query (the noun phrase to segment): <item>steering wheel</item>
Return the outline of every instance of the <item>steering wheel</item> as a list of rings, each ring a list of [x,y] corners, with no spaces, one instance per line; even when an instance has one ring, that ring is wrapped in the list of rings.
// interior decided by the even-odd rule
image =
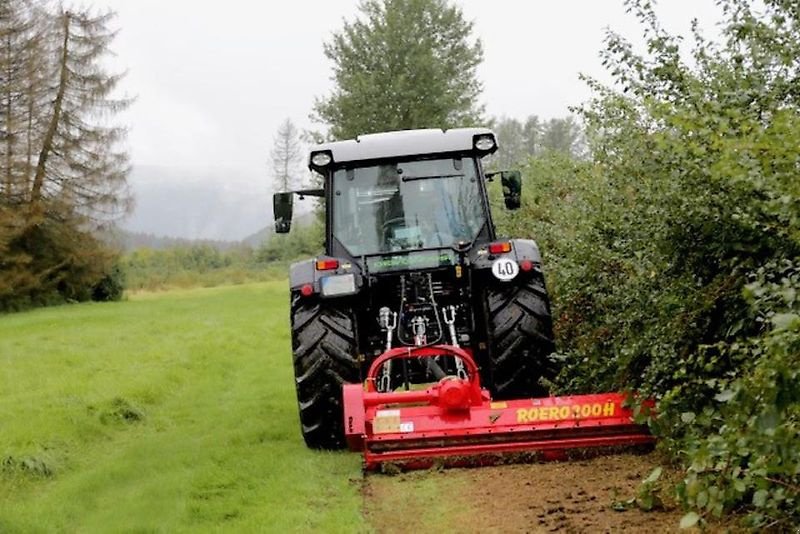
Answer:
[[[397,250],[397,247],[402,250],[410,247],[410,243],[407,243],[407,239],[398,239],[395,235],[394,229],[405,227],[406,222],[404,217],[395,217],[384,222],[382,226],[382,239],[384,244],[392,250]]]
[[[393,227],[400,226],[405,226],[405,217],[395,217],[384,222],[382,228],[385,238],[385,235],[388,231],[393,229]]]

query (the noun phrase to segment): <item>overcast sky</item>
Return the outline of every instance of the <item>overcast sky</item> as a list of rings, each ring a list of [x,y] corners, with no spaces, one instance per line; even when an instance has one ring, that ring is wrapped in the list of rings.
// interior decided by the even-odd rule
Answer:
[[[315,96],[326,95],[331,87],[331,65],[323,55],[322,43],[357,14],[358,0],[227,1],[183,0],[93,0],[94,6],[112,8],[119,14],[115,24],[121,30],[114,45],[116,66],[129,71],[121,89],[138,100],[123,118],[130,127],[129,145],[134,164],[240,169],[245,175],[267,177],[268,152],[278,124],[288,116],[302,127],[312,126],[308,118]],[[459,0],[467,19],[475,21],[475,34],[484,42],[485,62],[478,72],[485,85],[483,101],[489,114],[522,118],[532,113],[546,118],[565,115],[568,107],[584,101],[590,94],[577,76],[581,72],[607,79],[597,58],[607,26],[633,38],[640,34],[634,18],[625,12],[622,0]],[[667,29],[686,34],[693,16],[712,34],[719,14],[712,0],[661,0],[658,10]]]

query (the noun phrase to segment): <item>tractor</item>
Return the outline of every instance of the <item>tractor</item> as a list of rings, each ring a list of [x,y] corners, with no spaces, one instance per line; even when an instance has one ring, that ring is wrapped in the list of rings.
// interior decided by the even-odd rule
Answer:
[[[433,358],[389,358],[375,370],[374,387],[379,394],[411,389],[448,377],[468,378],[464,360],[470,358],[493,400],[547,397],[547,384],[559,371],[558,361],[551,357],[554,347],[550,307],[540,251],[533,239],[498,237],[492,217],[487,182],[500,178],[505,209],[514,210],[520,208],[522,180],[519,171],[486,172],[483,161],[499,148],[495,134],[486,128],[412,130],[363,135],[353,139],[316,145],[309,154],[309,168],[321,177],[321,188],[279,192],[273,197],[276,233],[290,232],[295,196],[324,198],[325,232],[324,255],[294,263],[290,269],[291,334],[295,382],[303,439],[310,448],[337,449],[346,445],[342,386],[364,383],[371,365],[381,354],[401,348],[417,350],[444,345],[457,348]]]

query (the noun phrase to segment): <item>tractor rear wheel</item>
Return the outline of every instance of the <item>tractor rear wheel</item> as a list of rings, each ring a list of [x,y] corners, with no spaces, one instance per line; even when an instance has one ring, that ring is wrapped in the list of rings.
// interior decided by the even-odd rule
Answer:
[[[314,298],[307,298],[293,293],[291,305],[292,346],[296,389],[302,433],[308,447],[322,449],[339,449],[345,446],[343,423],[342,384],[347,383],[357,383],[360,379],[360,367],[356,355],[354,322],[352,311],[348,307]]]
[[[491,381],[489,385],[493,398],[506,399],[547,396],[549,392],[540,382],[540,378],[552,379],[558,374],[559,366],[549,357],[554,350],[552,323],[549,301],[542,276],[535,276],[527,281],[517,280],[487,289],[487,315],[489,324],[490,344],[489,364]]]

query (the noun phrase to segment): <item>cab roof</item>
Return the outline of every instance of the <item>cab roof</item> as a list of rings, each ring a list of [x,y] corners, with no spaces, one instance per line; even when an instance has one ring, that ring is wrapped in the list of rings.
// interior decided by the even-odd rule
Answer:
[[[495,148],[488,152],[496,151],[496,138],[489,128],[456,128],[447,130],[439,129],[429,129],[407,130],[361,135],[354,139],[320,144],[312,147],[311,154],[322,151],[330,151],[334,164],[359,161],[410,156],[470,151],[474,150],[474,136],[490,134],[495,138]]]

